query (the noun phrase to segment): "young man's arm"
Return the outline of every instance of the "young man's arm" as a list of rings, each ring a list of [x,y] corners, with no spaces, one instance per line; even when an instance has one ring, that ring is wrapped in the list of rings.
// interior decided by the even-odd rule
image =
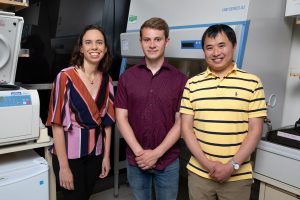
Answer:
[[[128,109],[116,108],[116,123],[120,131],[126,142],[131,149],[135,155],[135,156],[139,156],[143,153],[143,149],[137,140],[133,131],[129,123],[128,118]]]
[[[194,133],[193,126],[193,122],[194,118],[193,115],[183,114],[181,114],[181,125],[182,135],[185,142],[187,146],[193,155],[203,167],[207,169],[210,173],[213,173],[214,169],[214,167],[218,162],[208,160],[201,148]]]
[[[233,158],[234,161],[241,165],[244,162],[249,158],[251,154],[255,149],[257,145],[261,138],[262,131],[263,125],[263,119],[262,117],[260,118],[250,118],[248,124],[249,124],[249,128],[248,133],[240,148],[236,154]],[[226,181],[230,177],[234,170],[231,161],[225,164],[223,164],[217,165],[213,174],[211,174],[211,177],[217,181],[222,182]]]
[[[144,150],[144,153],[136,158],[137,164],[143,169],[148,169],[154,166],[159,158],[163,156],[178,140],[180,137],[180,114],[177,112],[175,115],[175,122],[174,124],[164,139],[161,144],[154,149],[152,150],[150,149]]]

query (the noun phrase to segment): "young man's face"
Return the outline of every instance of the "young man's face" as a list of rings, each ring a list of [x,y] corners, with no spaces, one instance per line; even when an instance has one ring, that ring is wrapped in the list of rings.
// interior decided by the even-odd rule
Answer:
[[[164,31],[150,28],[143,28],[142,31],[142,35],[140,40],[141,46],[142,48],[146,59],[154,61],[158,60],[163,58],[164,56],[165,49],[168,43],[169,39],[167,38],[165,38]]]
[[[224,34],[223,32],[218,34],[215,38],[211,37],[207,37],[205,38],[204,47],[204,52],[206,61],[212,71],[218,74],[219,73],[226,72],[230,70],[233,66],[233,59],[234,53],[236,46],[233,46],[231,42],[229,40],[225,33]]]

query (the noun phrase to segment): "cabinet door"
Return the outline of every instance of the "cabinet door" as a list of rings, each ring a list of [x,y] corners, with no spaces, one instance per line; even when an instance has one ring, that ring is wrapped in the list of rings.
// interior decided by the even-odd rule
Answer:
[[[295,196],[297,195],[294,195],[285,191],[281,190],[277,188],[271,187],[267,185],[265,191],[265,199],[263,200],[300,200]]]

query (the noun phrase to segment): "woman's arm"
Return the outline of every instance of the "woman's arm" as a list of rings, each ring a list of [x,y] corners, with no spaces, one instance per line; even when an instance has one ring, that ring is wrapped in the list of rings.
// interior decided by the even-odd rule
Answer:
[[[101,178],[105,178],[108,174],[110,169],[110,155],[111,137],[112,128],[111,126],[107,126],[103,129],[105,129],[104,145],[103,158],[102,165],[102,169],[101,173],[99,177]]]
[[[59,163],[59,176],[60,186],[66,189],[70,190],[74,190],[74,186],[73,175],[69,166],[66,149],[65,141],[65,137],[63,127],[58,125],[53,125],[52,127],[54,144]]]

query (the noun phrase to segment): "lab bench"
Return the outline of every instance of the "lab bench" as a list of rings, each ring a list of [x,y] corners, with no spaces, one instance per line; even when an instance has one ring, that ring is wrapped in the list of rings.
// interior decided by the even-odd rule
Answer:
[[[272,178],[256,173],[254,173],[254,178],[258,180],[260,180],[259,199],[260,200],[299,200],[300,198],[300,189],[276,180]]]
[[[300,167],[300,150],[298,149],[285,146],[268,141],[264,140],[261,140],[257,147],[256,154],[254,173],[254,178],[260,181],[259,200],[295,200],[300,199],[300,175],[299,171]]]

